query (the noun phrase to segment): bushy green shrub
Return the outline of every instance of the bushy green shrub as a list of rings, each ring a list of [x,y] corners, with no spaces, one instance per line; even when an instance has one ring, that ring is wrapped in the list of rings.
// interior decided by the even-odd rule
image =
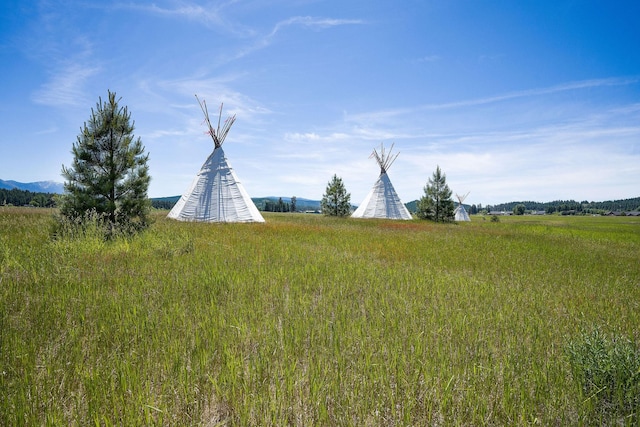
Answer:
[[[584,408],[587,412],[600,417],[623,418],[640,420],[640,351],[635,343],[624,337],[607,335],[598,327],[589,332],[584,332],[578,337],[570,341],[566,350],[574,379],[579,387],[583,400]]]
[[[135,225],[125,221],[114,223],[110,222],[107,213],[100,213],[94,209],[86,211],[83,216],[71,217],[59,214],[55,214],[51,229],[51,234],[53,239],[58,240],[63,239],[76,240],[80,239],[101,241],[112,240],[121,237],[132,236],[138,229]]]

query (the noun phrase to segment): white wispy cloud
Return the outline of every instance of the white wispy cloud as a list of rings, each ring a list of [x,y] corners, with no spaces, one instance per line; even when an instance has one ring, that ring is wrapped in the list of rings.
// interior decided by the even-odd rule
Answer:
[[[236,0],[226,2],[208,3],[204,5],[199,3],[183,1],[175,2],[165,6],[158,5],[158,3],[146,4],[119,3],[103,6],[112,9],[126,9],[139,11],[165,17],[191,21],[201,24],[209,28],[213,28],[218,29],[228,34],[245,37],[250,35],[254,32],[238,22],[231,21],[224,12],[228,7],[236,3]]]
[[[427,104],[393,109],[381,110],[352,114],[344,113],[344,119],[348,121],[360,123],[388,123],[391,119],[412,114],[419,114],[426,111],[445,110],[452,110],[458,108],[487,105],[505,101],[513,100],[531,97],[537,97],[572,91],[605,87],[634,85],[640,83],[640,76],[632,76],[630,77],[614,77],[610,78],[585,80],[565,83],[548,87],[530,89],[505,93],[487,97],[470,99],[437,104]],[[624,108],[633,108],[631,105]]]
[[[359,25],[364,24],[364,21],[357,19],[346,19],[324,18],[305,16],[295,16],[279,22],[274,26],[270,33],[258,37],[250,44],[238,50],[234,56],[228,58],[228,61],[239,59],[259,50],[266,48],[272,44],[277,34],[287,27],[296,26],[308,29],[321,30],[333,27],[347,25]]]
[[[299,143],[299,142],[312,143],[320,143],[329,141],[333,142],[350,139],[352,137],[348,133],[336,132],[325,135],[320,134],[315,132],[301,133],[294,132],[292,133],[285,133],[284,137],[287,141]]]
[[[511,92],[490,97],[467,100],[456,102],[437,104],[425,105],[420,108],[424,109],[445,109],[495,103],[512,99],[546,95],[563,92],[601,87],[630,85],[640,82],[640,77],[614,77],[616,78],[595,79],[572,82],[541,88]]]
[[[442,58],[438,55],[428,55],[416,59],[415,62],[418,63],[431,63],[439,61]]]
[[[54,126],[55,127],[50,127],[34,132],[34,135],[40,136],[41,135],[54,134],[59,131],[59,128]]]
[[[327,28],[345,25],[360,25],[364,23],[364,21],[357,19],[346,19],[324,18],[305,16],[295,16],[277,23],[274,27],[272,31],[266,38],[271,38],[284,28],[291,26],[299,26],[304,28],[317,29],[325,29]]]
[[[31,99],[34,103],[59,107],[77,106],[86,103],[85,90],[87,81],[101,71],[101,62],[95,58],[94,47],[91,37],[80,32],[73,32],[74,24],[72,14],[66,14],[52,2],[41,2],[33,22],[33,32],[25,39],[24,46],[25,53],[35,62],[40,63],[48,78],[40,86],[31,93]]]
[[[200,111],[194,95],[206,101],[211,115],[217,115],[218,108],[222,102],[224,106],[223,116],[237,114],[244,121],[255,121],[262,117],[273,113],[269,108],[251,97],[233,88],[236,81],[246,76],[244,73],[229,73],[217,75],[213,77],[205,73],[200,73],[177,79],[163,79],[145,83],[144,92],[162,100],[160,93],[167,93],[168,98],[164,103],[160,103],[163,107],[175,110],[181,115],[185,113],[200,117],[202,113]],[[176,95],[185,101],[178,105],[172,105],[168,99],[173,99]],[[153,104],[158,104],[159,100],[155,100]]]
[[[89,79],[100,72],[100,67],[94,65],[88,66],[82,63],[71,63],[64,64],[53,70],[49,79],[41,88],[35,91],[32,95],[33,102],[56,107],[67,106],[78,106],[87,105],[87,95],[84,86]]]

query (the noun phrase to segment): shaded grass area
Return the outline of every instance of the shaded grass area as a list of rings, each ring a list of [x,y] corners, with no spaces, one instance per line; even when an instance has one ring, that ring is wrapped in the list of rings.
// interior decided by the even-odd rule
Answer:
[[[106,243],[90,236],[75,240],[52,241],[48,236],[51,211],[0,207],[0,425],[348,425],[580,425],[592,418],[565,356],[566,344],[581,331],[595,326],[638,342],[640,315],[640,218],[558,217],[506,217],[496,224],[473,217],[472,223],[443,225],[420,221],[403,222],[328,218],[314,215],[265,214],[266,224],[201,224],[172,222],[159,213],[151,230],[133,239]]]

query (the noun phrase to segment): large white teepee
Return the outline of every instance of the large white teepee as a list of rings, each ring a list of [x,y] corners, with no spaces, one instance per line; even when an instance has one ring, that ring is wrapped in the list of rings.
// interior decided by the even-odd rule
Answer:
[[[381,144],[380,154],[375,149],[370,157],[374,157],[377,161],[381,169],[380,176],[364,200],[354,212],[351,216],[354,218],[380,218],[408,220],[412,219],[411,215],[406,207],[401,201],[396,192],[387,174],[387,171],[398,155],[391,156],[392,145],[388,155]]]
[[[205,121],[214,142],[214,149],[187,190],[181,197],[168,214],[169,218],[185,221],[210,222],[265,222],[263,218],[231,167],[222,148],[224,140],[235,120],[235,115],[228,118],[220,128],[220,119],[222,112],[221,104],[217,130],[213,128],[209,119],[206,103],[197,99],[205,116]]]
[[[463,205],[464,200],[465,200],[469,193],[468,193],[463,196],[458,196],[460,195],[456,194],[457,200],[458,198],[459,203],[454,212],[455,218],[454,216],[455,221],[470,221],[470,218]]]

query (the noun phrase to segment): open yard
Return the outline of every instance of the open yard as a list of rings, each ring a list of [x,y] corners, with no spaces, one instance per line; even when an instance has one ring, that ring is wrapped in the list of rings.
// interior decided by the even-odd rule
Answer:
[[[50,238],[51,209],[0,208],[0,425],[300,425],[352,426],[479,425],[574,425],[595,423],[603,413],[593,408],[595,398],[582,393],[567,357],[568,343],[594,330],[640,343],[640,218],[535,216],[505,217],[496,223],[474,216],[471,223],[441,225],[423,221],[357,220],[298,214],[265,214],[265,224],[201,224],[170,221],[159,211],[151,230],[133,239],[106,243],[90,235],[74,240],[57,241]],[[619,418],[620,423],[637,424],[639,416],[632,410]]]

